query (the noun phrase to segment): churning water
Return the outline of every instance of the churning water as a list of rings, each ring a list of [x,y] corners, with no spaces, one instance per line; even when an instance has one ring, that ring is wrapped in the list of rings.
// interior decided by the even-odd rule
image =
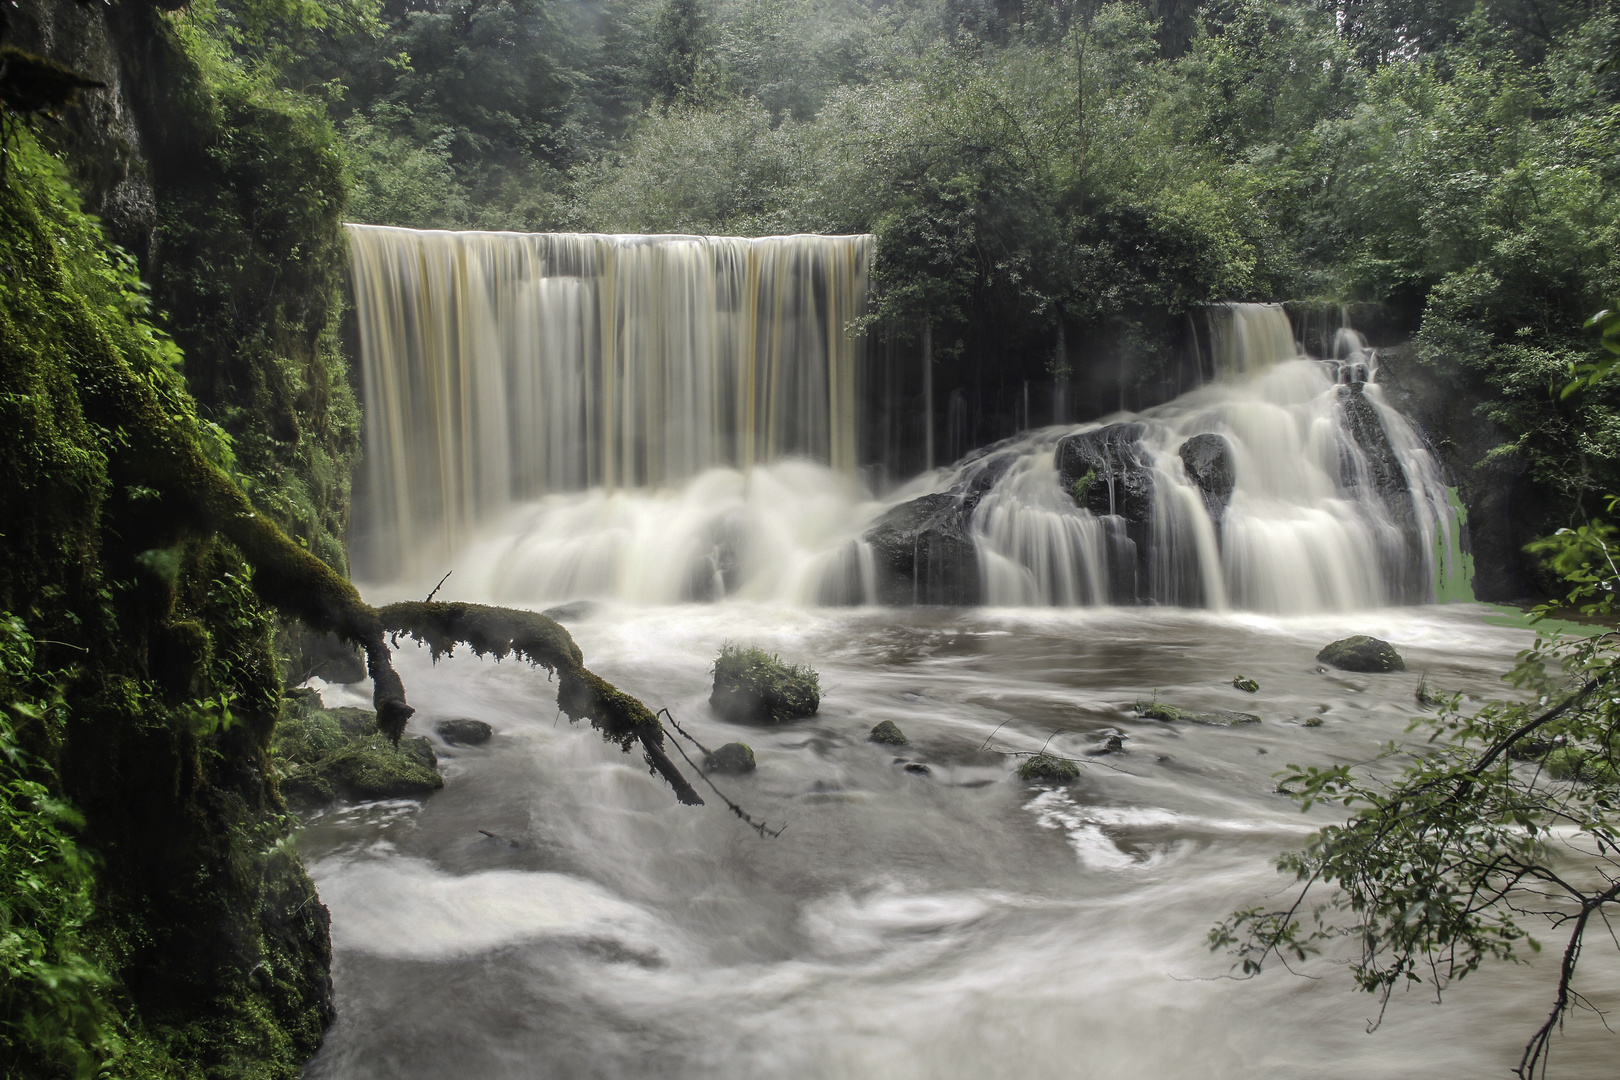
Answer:
[[[852,390],[860,345],[841,333],[864,303],[867,238],[530,237],[356,229],[355,270],[367,393],[370,547],[358,563],[376,599],[421,595],[452,566],[443,596],[539,608],[572,600],[566,620],[593,670],[679,720],[703,744],[751,743],[759,770],[719,783],[783,834],[762,839],[718,804],[682,808],[639,761],[557,717],[554,684],[528,668],[402,649],[397,661],[417,710],[411,734],[463,715],[495,725],[488,747],[440,747],[447,787],[426,801],[351,806],[312,819],[300,843],[332,917],[338,1018],[310,1080],[586,1078],[1456,1078],[1504,1074],[1549,1001],[1551,965],[1484,970],[1435,1007],[1422,990],[1397,996],[1381,1030],[1334,957],[1248,982],[1230,980],[1204,936],[1227,912],[1286,894],[1273,860],[1329,818],[1274,793],[1278,767],[1367,759],[1406,731],[1417,685],[1491,696],[1527,633],[1484,625],[1475,605],[1432,606],[1437,580],[1456,591],[1458,529],[1432,456],[1376,387],[1376,356],[1347,332],[1330,358],[1302,358],[1280,307],[1238,304],[1214,313],[1211,382],[1147,413],[1030,432],[881,495],[861,487]],[[977,553],[979,608],[879,608],[874,523],[913,498],[951,495]],[[710,663],[725,641],[758,645],[819,669],[824,695],[817,717],[762,730],[724,723],[707,706]],[[1315,651],[1350,632],[1394,641],[1411,672],[1357,677],[1319,668]],[[1139,720],[1131,705],[1152,695],[1180,706],[1254,711],[1262,724],[1222,729]],[[1613,1050],[1596,1021],[1578,1017],[1554,1059],[1571,1076],[1608,1075]],[[1193,436],[1219,436],[1229,450],[1230,496],[1212,500],[1180,452]],[[1017,781],[1015,756],[1045,746],[1086,763],[1076,784],[1054,789]],[[1058,460],[1064,439],[1127,448],[1066,488]],[[1600,1004],[1620,1004],[1620,973],[1594,953],[1584,989]],[[912,741],[898,751],[865,741],[877,722],[892,719]],[[1144,521],[1124,522],[1125,483],[1153,493]],[[1127,569],[1146,607],[1107,607]],[[328,704],[364,704],[363,688],[323,687]],[[1230,686],[1239,673],[1261,683],[1253,697]],[[1115,734],[1125,750],[1093,756]]]
[[[662,607],[608,604],[569,626],[596,671],[676,718],[706,746],[744,739],[759,756],[755,774],[716,782],[783,835],[763,840],[717,804],[682,808],[636,757],[555,716],[555,689],[540,671],[460,657],[434,665],[411,647],[397,657],[418,711],[410,732],[428,734],[435,719],[471,715],[496,726],[494,742],[478,749],[442,748],[447,787],[424,803],[370,804],[314,820],[300,842],[333,920],[338,1022],[308,1075],[314,1080],[582,1078],[978,1078],[1444,1080],[1504,1075],[1549,1001],[1553,965],[1491,969],[1468,978],[1437,1008],[1422,989],[1397,996],[1380,1031],[1363,1032],[1377,1007],[1330,961],[1237,983],[1203,942],[1210,925],[1236,907],[1280,899],[1289,887],[1272,862],[1328,816],[1300,814],[1270,775],[1284,764],[1361,760],[1404,733],[1417,683],[1490,695],[1526,633],[1483,625],[1474,605],[1390,609],[1337,618],[1284,618],[1166,609],[808,609],[736,602]],[[724,640],[752,642],[819,667],[826,696],[816,718],[765,730],[722,723],[707,708],[708,666]],[[1313,656],[1324,642],[1362,631],[1396,642],[1412,671],[1366,677],[1320,671]],[[1593,1017],[1575,1017],[1554,1059],[1568,1077],[1610,1076],[1614,1043]],[[1047,744],[1092,763],[1068,789],[1024,785],[998,750],[1033,750]],[[1155,693],[1164,702],[1258,712],[1260,725],[1213,728],[1138,720],[1128,706]],[[1620,973],[1594,948],[1584,986],[1601,1004],[1620,1005]],[[897,751],[865,742],[870,727],[889,718],[912,740]],[[1125,734],[1125,753],[1086,759],[1112,733]],[[1237,672],[1260,681],[1254,697],[1228,685]]]

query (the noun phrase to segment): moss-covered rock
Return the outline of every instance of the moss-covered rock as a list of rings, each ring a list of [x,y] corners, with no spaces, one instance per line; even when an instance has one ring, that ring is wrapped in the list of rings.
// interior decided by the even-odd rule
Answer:
[[[1261,717],[1253,714],[1223,710],[1193,711],[1157,701],[1147,702],[1138,701],[1134,709],[1142,718],[1171,722],[1188,722],[1211,726],[1227,727],[1262,723]]]
[[[1071,760],[1042,751],[1028,758],[1018,767],[1017,774],[1024,781],[1036,783],[1063,784],[1071,782],[1078,778],[1080,772],[1078,764]]]
[[[1404,662],[1394,647],[1389,642],[1366,635],[1357,635],[1335,641],[1324,647],[1317,655],[1317,660],[1338,669],[1359,673],[1383,673],[1406,670]]]
[[[739,722],[778,723],[814,715],[819,707],[819,676],[808,666],[786,664],[780,657],[757,648],[744,648],[726,643],[712,668],[714,680],[710,703],[724,718]]]
[[[1232,679],[1232,686],[1241,691],[1248,693],[1257,693],[1260,687],[1257,681],[1251,678],[1240,675]]]
[[[274,736],[271,749],[281,772],[280,790],[290,804],[305,810],[339,801],[423,797],[444,786],[431,745],[425,737],[401,739],[397,745],[377,729],[375,713],[355,708],[323,709],[308,696],[289,696]]]
[[[900,746],[908,744],[908,739],[893,721],[885,720],[872,727],[868,741],[884,745]]]
[[[746,743],[734,742],[723,745],[705,758],[705,769],[709,772],[735,774],[741,774],[754,771],[756,767],[754,752]]]

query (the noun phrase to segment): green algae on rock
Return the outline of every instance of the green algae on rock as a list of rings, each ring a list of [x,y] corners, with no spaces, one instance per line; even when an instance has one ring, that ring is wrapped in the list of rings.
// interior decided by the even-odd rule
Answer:
[[[1060,784],[1068,783],[1078,778],[1080,771],[1077,762],[1043,751],[1030,757],[1020,765],[1017,771],[1018,777],[1026,782]]]
[[[884,720],[873,727],[868,737],[869,742],[887,745],[907,745],[909,741],[898,726],[893,721]]]

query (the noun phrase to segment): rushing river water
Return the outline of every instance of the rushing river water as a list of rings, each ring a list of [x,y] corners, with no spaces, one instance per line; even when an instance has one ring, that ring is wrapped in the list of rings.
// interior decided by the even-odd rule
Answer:
[[[569,625],[594,670],[674,716],[707,746],[743,739],[757,752],[758,772],[718,782],[750,811],[787,831],[764,840],[718,805],[683,808],[641,762],[555,715],[555,689],[543,672],[461,656],[435,666],[409,646],[398,657],[422,734],[443,717],[483,718],[497,729],[488,747],[441,750],[447,788],[424,802],[351,806],[311,820],[300,844],[332,915],[338,1021],[307,1075],[316,1078],[956,1078],[1469,1077],[1505,1075],[1549,1001],[1552,965],[1488,969],[1455,988],[1439,1008],[1424,989],[1397,995],[1380,1031],[1363,1031],[1377,1004],[1331,962],[1235,982],[1203,943],[1210,926],[1235,907],[1277,899],[1288,886],[1272,862],[1332,814],[1301,815],[1271,777],[1281,766],[1364,759],[1405,730],[1421,673],[1441,689],[1492,696],[1527,632],[1485,625],[1477,605],[1389,609],[1329,617],[1283,618],[1164,609],[807,609],[731,602],[705,606],[599,606]],[[709,663],[725,640],[758,644],[819,668],[825,698],[817,717],[764,730],[726,724],[707,707]],[[1322,643],[1355,631],[1383,636],[1399,646],[1411,671],[1383,676],[1326,672],[1313,659]],[[1006,752],[1051,746],[1079,758],[1117,731],[1127,752],[1095,758],[1072,787],[1047,789],[1018,782]],[[1564,1077],[1612,1076],[1615,1044],[1588,1014],[1556,1043],[1554,1064]],[[1259,712],[1260,726],[1215,728],[1137,720],[1128,706],[1153,692],[1171,703]],[[1620,971],[1593,949],[1583,983],[1599,1003],[1620,1004]],[[912,739],[899,753],[865,741],[868,730],[889,718]],[[1228,685],[1241,672],[1262,685],[1252,697]],[[355,691],[328,687],[329,705]]]

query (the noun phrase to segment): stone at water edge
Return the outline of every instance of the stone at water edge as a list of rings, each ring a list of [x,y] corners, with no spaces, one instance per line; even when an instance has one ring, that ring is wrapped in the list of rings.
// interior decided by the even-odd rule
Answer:
[[[705,758],[705,771],[726,774],[740,774],[754,771],[756,767],[754,752],[746,743],[734,742],[723,745]]]
[[[1316,659],[1335,668],[1358,673],[1383,673],[1406,670],[1404,662],[1393,646],[1389,642],[1366,635],[1355,635],[1329,644],[1318,653]]]
[[[907,745],[909,741],[899,728],[892,721],[886,720],[874,726],[869,734],[868,741],[885,745]]]
[[[480,745],[488,742],[493,735],[493,728],[488,723],[466,718],[458,718],[438,722],[433,729],[446,743],[453,745]]]

